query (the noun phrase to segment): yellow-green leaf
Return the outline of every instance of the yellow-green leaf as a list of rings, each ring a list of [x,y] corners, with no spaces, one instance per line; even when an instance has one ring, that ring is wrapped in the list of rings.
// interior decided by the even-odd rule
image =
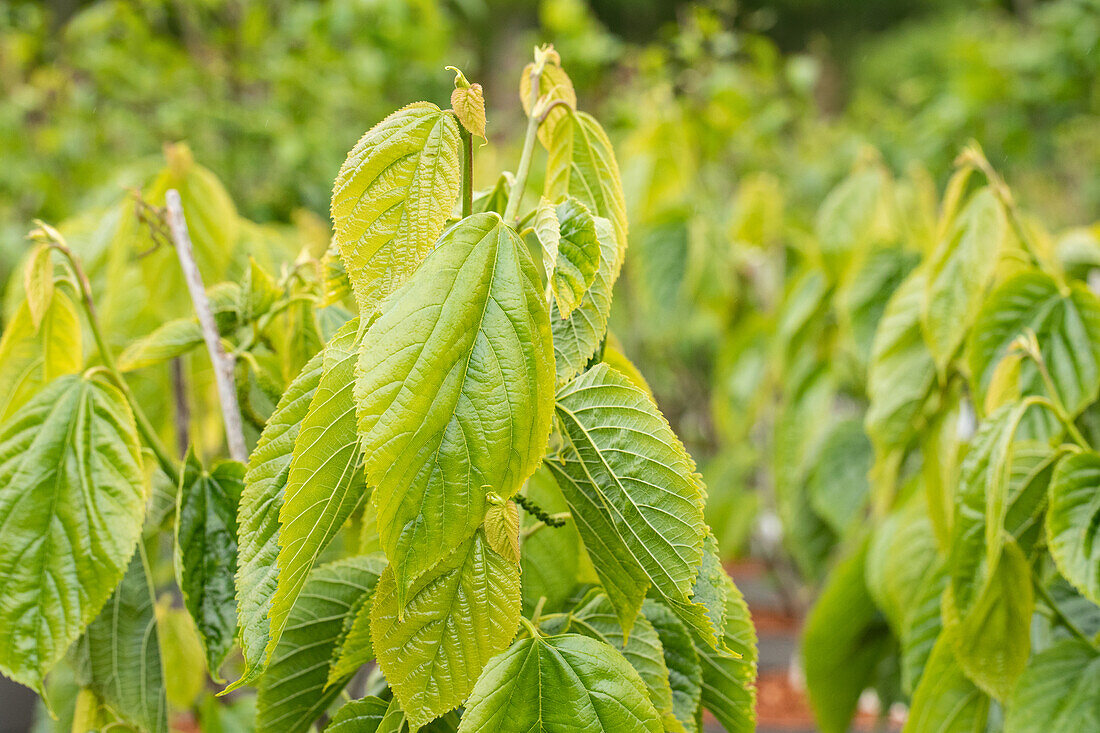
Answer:
[[[54,291],[54,270],[51,256],[52,248],[46,244],[39,244],[33,252],[24,272],[24,289],[33,325],[37,329],[40,325],[50,304]]]
[[[381,317],[368,329],[361,348],[355,391],[367,483],[373,486],[380,541],[394,571],[399,607],[413,582],[470,538],[484,520],[490,490],[506,500],[515,494],[540,461],[549,435],[553,395],[553,359],[548,317],[537,270],[523,241],[492,212],[467,217],[445,235],[412,278],[388,300]]]
[[[379,665],[414,729],[464,703],[488,660],[506,649],[515,636],[520,610],[519,568],[493,551],[479,531],[442,561],[411,588],[406,606],[400,606],[392,565],[385,570],[377,586],[371,612],[371,632]]]
[[[455,117],[426,102],[418,102],[398,110],[369,130],[352,148],[335,181],[331,209],[337,243],[362,314],[369,315],[412,274],[438,238],[458,199],[461,185],[461,139]]]
[[[77,373],[83,368],[82,333],[78,314],[72,302],[62,290],[57,290],[38,328],[34,327],[27,302],[22,303],[10,322],[6,324],[0,342],[0,421],[7,419],[44,387],[59,376]]]

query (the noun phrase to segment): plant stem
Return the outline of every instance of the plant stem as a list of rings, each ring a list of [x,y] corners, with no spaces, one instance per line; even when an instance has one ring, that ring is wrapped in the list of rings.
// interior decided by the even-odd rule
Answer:
[[[532,638],[537,638],[542,636],[542,634],[534,624],[529,620],[521,615],[519,619],[520,623],[524,626]]]
[[[464,162],[462,184],[462,218],[469,217],[472,213],[473,183],[473,153],[472,134],[464,126],[459,125],[464,154]]]
[[[1080,447],[1087,450],[1091,447],[1079,430],[1062,402],[1055,387],[1051,376],[1040,352],[1031,353],[1029,349],[1028,354],[1036,364],[1044,384],[1050,396],[1049,405],[1058,418],[1062,422],[1070,436]]]
[[[79,260],[66,244],[51,239],[50,245],[67,259],[76,276],[81,292],[81,299],[98,352],[107,370],[129,404],[134,417],[136,426],[143,440],[153,453],[163,472],[167,475],[174,485],[178,485],[180,472],[152,425],[139,406],[133,393],[119,369],[102,331],[94,303],[89,280]]]
[[[230,456],[235,460],[245,462],[248,457],[239,405],[237,401],[234,373],[234,359],[226,353],[222,346],[219,334],[195,259],[178,191],[170,188],[165,194],[168,223],[178,257],[211,360],[213,365]]]
[[[517,216],[521,200],[526,186],[526,182],[530,169],[535,143],[540,122],[536,106],[539,96],[540,81],[543,65],[536,63],[530,73],[530,87],[527,125],[521,157],[504,216],[504,222],[510,222]]]

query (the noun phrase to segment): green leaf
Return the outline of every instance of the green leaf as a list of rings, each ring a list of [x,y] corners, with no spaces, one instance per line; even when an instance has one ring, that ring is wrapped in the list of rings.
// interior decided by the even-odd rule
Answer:
[[[757,728],[755,715],[757,663],[758,659],[756,632],[746,601],[731,579],[724,575],[725,610],[720,643],[716,649],[696,633],[694,643],[702,668],[701,702],[730,733],[749,733]]]
[[[993,293],[982,308],[970,337],[968,353],[976,404],[983,405],[997,367],[1009,351],[1015,339],[1029,330],[1034,332],[1057,395],[1048,395],[1059,399],[1074,418],[1100,394],[1100,300],[1079,283],[1070,284],[1064,292],[1050,276],[1042,272],[1029,271],[1008,280]],[[1048,393],[1034,359],[1024,359],[1019,366],[1018,386],[1020,395],[1044,395]]]
[[[1090,451],[1072,455],[1057,465],[1049,489],[1049,506],[1046,516],[1046,532],[1051,553],[1060,572],[1084,595],[1100,606],[1100,543],[1097,536],[1100,530],[1100,455]]]
[[[520,559],[519,519],[518,508],[514,502],[501,500],[495,494],[490,497],[490,506],[486,512],[483,528],[488,544],[495,552],[514,564],[518,564]]]
[[[380,667],[413,727],[421,726],[462,704],[490,659],[508,647],[516,632],[520,609],[519,568],[491,551],[480,531],[444,559],[412,587],[405,607],[398,602],[397,587],[391,564],[381,577],[371,609],[371,634]]]
[[[903,733],[985,733],[991,700],[967,678],[955,659],[953,644],[949,633],[943,633],[933,648],[924,674],[913,696],[908,718]]]
[[[645,684],[621,654],[605,643],[578,634],[565,634],[559,636],[528,638],[515,643],[504,653],[494,657],[479,679],[467,703],[459,728],[460,733],[491,730],[495,733],[523,733],[534,730],[550,733],[602,733],[606,731],[644,731],[658,733],[662,731],[660,719],[648,697]]]
[[[233,689],[253,681],[266,665],[270,628],[269,614],[278,582],[279,518],[296,440],[320,382],[323,371],[323,355],[318,353],[305,367],[287,389],[267,423],[250,458],[238,512],[238,569],[236,581],[241,644],[246,664],[243,676],[228,689]]]
[[[846,556],[835,566],[807,619],[803,633],[802,654],[810,702],[819,726],[824,733],[847,732],[860,695],[869,684],[875,668],[890,643],[889,629],[878,616],[876,607],[864,581],[868,542],[864,542],[857,551]]]
[[[555,264],[551,278],[551,284],[559,314],[564,319],[569,319],[573,312],[580,304],[584,295],[593,284],[601,264],[601,247],[597,237],[596,224],[592,215],[584,205],[574,197],[570,197],[556,206],[556,218],[560,227]]]
[[[666,605],[648,598],[641,607],[644,616],[657,633],[661,643],[672,696],[672,709],[675,716],[689,733],[697,732],[696,716],[700,705],[703,681],[702,667],[689,630]]]
[[[26,266],[24,277],[24,290],[32,324],[35,329],[39,328],[52,299],[54,291],[54,269],[52,261],[52,247],[44,243],[36,246]]]
[[[338,695],[349,677],[340,684],[326,687],[333,654],[347,615],[361,596],[372,592],[385,565],[383,557],[375,555],[350,558],[319,566],[311,572],[289,617],[286,629],[272,656],[270,665],[260,681],[257,703],[256,733],[304,733],[312,724]]]
[[[226,461],[216,464],[210,472],[205,471],[193,453],[189,451],[177,499],[175,570],[186,608],[194,620],[205,650],[207,664],[212,676],[218,680],[218,669],[233,644],[237,628],[234,580],[237,570],[237,512],[244,481],[245,467],[238,462]]]
[[[563,101],[570,109],[575,109],[577,104],[576,94],[571,80],[559,64],[550,59],[545,65],[540,76],[539,98],[545,98],[546,102]],[[543,145],[549,147],[556,127],[569,113],[559,105],[547,113],[539,128],[538,135]],[[530,115],[531,74],[534,64],[530,62],[524,69],[520,78],[520,98],[525,114]]]
[[[266,648],[269,656],[278,642],[291,609],[318,557],[362,500],[366,492],[359,466],[360,458],[353,397],[359,318],[354,318],[340,328],[323,352],[323,372],[296,438],[279,516],[277,571],[277,583],[269,612],[271,634]]]
[[[859,252],[876,239],[882,239],[882,224],[885,208],[889,201],[889,179],[882,168],[878,165],[852,173],[830,192],[822,203],[816,216],[814,228],[823,261],[834,274],[842,272]]]
[[[719,544],[708,527],[704,543],[704,551],[690,600],[666,597],[662,599],[688,627],[713,647],[721,648],[721,630],[724,626],[729,580],[724,571],[719,553]]]
[[[170,706],[181,709],[190,709],[199,695],[205,688],[207,679],[205,653],[191,617],[185,608],[168,607],[172,597],[166,596],[156,607],[158,640],[164,670],[172,672],[165,679],[165,692]]]
[[[508,500],[539,464],[549,436],[553,385],[553,360],[549,323],[538,274],[524,242],[493,213],[469,216],[447,232],[413,277],[388,300],[383,314],[367,331],[360,352],[355,392],[367,483],[373,486],[380,540],[393,569],[400,608],[414,582],[472,536],[483,520],[490,491]]]
[[[1005,525],[1009,514],[1021,496],[1027,499],[1042,498],[1056,455],[1046,444],[1029,442],[1013,443],[1014,435],[1028,407],[1026,403],[1004,406],[981,423],[960,469],[955,495],[955,508],[948,562],[953,599],[961,614],[968,611],[976,594],[987,578],[1001,552],[1006,530],[1011,534],[1015,528]],[[1038,491],[1026,491],[1038,482]]]
[[[970,608],[963,610],[955,603],[952,587],[948,586],[943,602],[944,625],[953,642],[957,661],[968,677],[987,693],[1002,701],[1008,697],[1027,664],[1031,648],[1030,627],[1034,602],[1028,561],[1014,542],[1008,542]]]
[[[865,429],[875,446],[877,460],[892,449],[903,447],[918,433],[922,412],[936,379],[935,365],[923,339],[920,328],[920,315],[926,287],[926,278],[923,269],[917,269],[905,280],[891,298],[884,311],[875,335],[868,372],[867,392],[870,402],[865,419]]]
[[[921,309],[921,327],[938,369],[942,374],[975,323],[987,290],[993,281],[1007,233],[1007,225],[1003,208],[990,189],[986,188],[973,195],[962,212],[936,246],[928,261],[924,303]]]
[[[566,444],[560,458],[548,461],[576,521],[582,539],[627,634],[651,584],[662,596],[674,601],[689,602],[701,565],[706,528],[703,519],[703,487],[690,457],[650,397],[630,383],[625,377],[601,362],[558,392],[556,410]]]
[[[877,248],[871,252],[855,271],[841,284],[836,296],[836,302],[842,326],[850,336],[859,362],[865,365],[869,363],[875,332],[892,295],[911,272],[919,260],[919,254],[898,248]]]
[[[1063,641],[1039,653],[1032,659],[1006,704],[1005,733],[1075,733],[1082,731],[1100,729],[1100,653],[1091,645],[1075,639]]]
[[[339,708],[328,725],[324,729],[325,733],[376,733],[385,716],[389,706],[388,702],[377,697],[367,697],[348,701]]]
[[[867,554],[865,578],[869,592],[890,623],[901,644],[902,652],[902,684],[910,693],[915,689],[940,630],[940,597],[947,581],[945,563],[939,554],[923,491],[918,491],[904,506],[888,516],[875,531]]]
[[[326,688],[352,676],[363,665],[375,658],[370,628],[370,609],[374,593],[361,595],[345,618],[344,627],[335,645],[335,649],[326,684]]]
[[[617,247],[614,261],[612,282],[617,276],[626,250],[628,225],[621,177],[612,145],[601,125],[590,114],[568,110],[549,135],[545,195],[555,202],[568,194],[576,197],[593,215],[609,219],[614,233]]]
[[[558,258],[561,235],[557,213],[557,209],[549,199],[541,197],[536,209],[534,221],[532,226],[542,252],[543,269],[546,275],[546,282],[552,284],[554,269]]]
[[[461,185],[461,139],[456,117],[427,102],[416,102],[393,113],[365,133],[349,153],[335,181],[331,209],[335,229],[334,238],[346,267],[361,314],[370,314],[413,273],[438,238],[459,197]]]
[[[508,198],[515,179],[510,172],[504,171],[498,178],[493,188],[476,192],[473,198],[473,205],[472,209],[474,213],[494,212],[502,216],[506,210]]]
[[[118,365],[123,372],[129,372],[166,361],[182,355],[203,344],[203,337],[201,327],[195,318],[183,318],[164,322],[151,333],[129,344],[119,356]]]
[[[77,311],[63,290],[58,290],[53,296],[38,328],[34,327],[26,300],[21,304],[10,322],[6,323],[0,341],[0,421],[6,420],[45,386],[61,375],[78,373],[83,366],[82,333]]]
[[[76,672],[79,683],[91,689],[123,720],[151,733],[165,733],[168,727],[164,670],[161,657],[152,586],[148,577],[148,568],[143,549],[139,548],[131,560],[121,583],[116,589],[100,614],[90,623],[76,649]]]
[[[114,387],[91,377],[65,376],[55,380],[0,426],[0,573],[3,603],[0,607],[0,670],[8,677],[41,692],[43,678],[102,607],[126,571],[141,532],[147,486],[134,419],[124,396]]]
[[[624,634],[613,607],[606,595],[598,592],[588,595],[577,608],[570,612],[568,630],[599,640],[617,649],[637,672],[645,684],[650,700],[661,719],[665,731],[685,731],[683,724],[673,715],[673,699],[669,679],[669,671],[665,664],[663,647],[659,635],[644,615],[639,615],[635,620],[628,639]]]
[[[521,558],[521,573],[523,608],[524,615],[530,615],[542,597],[546,597],[545,610],[550,612],[562,610],[565,603],[572,595],[578,579],[581,545],[575,521],[570,517],[562,527],[544,527],[523,540]],[[524,494],[550,514],[567,512],[568,506],[549,468],[543,463],[528,481]],[[522,526],[529,527],[539,521],[535,516],[524,512],[521,519]]]
[[[612,290],[617,277],[615,242],[610,222],[598,216],[594,221],[600,252],[599,268],[591,285],[581,298],[580,303],[568,318],[562,318],[556,300],[551,307],[551,323],[556,366],[557,384],[563,384],[581,372],[596,353],[605,337],[611,309]]]
[[[809,475],[806,487],[811,505],[816,513],[825,520],[838,535],[843,535],[853,524],[866,504],[869,492],[868,475],[873,459],[872,446],[863,429],[862,420],[850,419],[835,424],[822,444],[817,461]]]

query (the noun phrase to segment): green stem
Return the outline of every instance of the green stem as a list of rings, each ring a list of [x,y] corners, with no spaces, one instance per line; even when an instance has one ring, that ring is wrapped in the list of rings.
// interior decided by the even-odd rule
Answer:
[[[460,133],[463,145],[464,157],[464,162],[462,184],[462,218],[469,217],[472,213],[473,183],[473,154],[472,133],[460,124]]]
[[[76,276],[81,290],[81,298],[97,348],[106,368],[130,405],[138,431],[148,447],[152,450],[161,468],[174,485],[178,485],[180,478],[179,470],[161,441],[152,425],[139,406],[133,393],[118,367],[111,350],[107,344],[101,328],[91,291],[90,283],[78,259],[67,246],[52,240],[49,245],[66,257]]]
[[[520,616],[519,621],[526,629],[532,638],[538,638],[542,636],[542,634],[534,624],[525,617]]]
[[[523,148],[515,181],[512,187],[504,216],[505,222],[510,222],[517,216],[520,204],[526,185],[526,181],[529,173],[540,121],[535,109],[538,101],[542,64],[536,63],[533,67],[530,76],[531,83],[530,87],[528,111],[528,119]]]

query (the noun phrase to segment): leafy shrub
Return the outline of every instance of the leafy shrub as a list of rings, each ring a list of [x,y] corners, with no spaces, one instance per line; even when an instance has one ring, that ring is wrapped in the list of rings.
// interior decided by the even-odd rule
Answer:
[[[196,708],[210,728],[241,705],[197,697],[164,660],[202,658],[214,682],[226,671],[237,678],[224,693],[255,687],[255,729],[303,732],[331,711],[327,730],[576,730],[699,731],[706,708],[730,731],[754,726],[755,633],[743,598],[721,567],[717,543],[703,519],[706,488],[642,379],[606,332],[612,292],[627,250],[627,222],[616,156],[599,122],[581,110],[555,51],[540,48],[520,79],[528,128],[518,168],[485,193],[473,192],[473,136],[485,134],[483,90],[457,71],[451,109],[417,101],[386,117],[359,139],[337,176],[332,199],[333,241],[325,254],[307,249],[276,275],[261,262],[263,235],[249,242],[224,189],[181,148],[170,148],[168,168],[116,211],[101,275],[48,224],[35,230],[16,315],[0,343],[0,379],[8,398],[0,428],[0,575],[4,580],[0,669],[61,709],[66,669],[73,727],[108,725],[163,732],[172,707]],[[104,278],[107,293],[134,274],[147,286],[151,302],[111,308],[101,321],[92,284]],[[523,196],[538,142],[547,152],[546,179],[537,201]],[[161,389],[138,399],[135,376],[174,364]],[[134,322],[156,324],[115,356],[115,342]],[[199,652],[171,598],[177,591],[197,633]],[[161,441],[169,425],[187,457],[178,461]],[[254,447],[245,464],[234,447],[246,430]],[[202,292],[190,264],[208,280],[241,273]],[[222,454],[221,407],[231,459]],[[358,698],[335,706],[350,683]],[[169,566],[158,554],[164,540],[172,546]],[[193,352],[206,342],[212,365]],[[365,688],[359,669],[375,660]],[[84,359],[85,329],[95,346]]]

